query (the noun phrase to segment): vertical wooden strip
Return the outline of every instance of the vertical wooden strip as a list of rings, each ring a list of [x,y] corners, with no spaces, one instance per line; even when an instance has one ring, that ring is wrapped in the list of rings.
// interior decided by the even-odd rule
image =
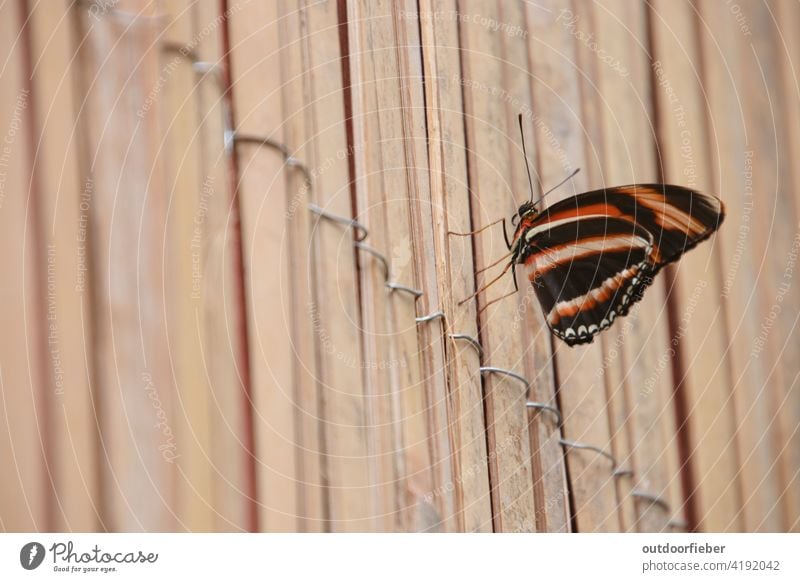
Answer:
[[[766,479],[775,456],[770,413],[772,403],[763,393],[768,372],[763,358],[751,358],[752,342],[760,332],[760,319],[757,280],[760,260],[749,240],[758,235],[753,227],[753,145],[748,143],[748,134],[755,129],[750,123],[745,123],[742,95],[745,88],[753,79],[747,81],[731,63],[731,56],[752,42],[740,30],[731,13],[720,19],[707,2],[699,6],[699,36],[702,48],[704,80],[708,97],[709,141],[715,189],[726,203],[726,222],[719,235],[727,252],[722,263],[723,286],[721,294],[726,306],[727,324],[730,344],[734,402],[737,415],[737,441],[741,464],[739,468],[744,504],[740,509],[745,530],[750,531],[770,513],[779,496],[777,480]],[[772,532],[777,524],[773,521],[767,528]]]
[[[720,298],[721,290],[719,258],[722,240],[715,238],[687,254],[675,269],[675,284],[668,289],[674,322],[672,333],[677,361],[675,380],[686,399],[687,418],[679,420],[687,423],[689,462],[695,479],[689,496],[696,496],[699,528],[710,531],[738,531],[742,526],[737,510],[741,502],[736,468],[738,463],[735,442],[735,423],[731,389],[732,385],[725,336],[725,314]],[[699,82],[699,57],[693,12],[690,4],[653,2],[650,13],[653,51],[653,69],[661,166],[665,180],[707,192],[712,190],[705,119],[705,105]]]
[[[592,6],[587,3],[574,2],[572,11],[559,11],[557,21],[574,37],[581,93],[581,111],[583,130],[586,142],[585,151],[587,186],[590,190],[612,184],[605,173],[605,161],[608,154],[603,146],[604,127],[603,115],[608,97],[600,88],[608,63],[599,59],[598,54],[605,55],[614,48],[599,38],[594,42],[580,42],[595,31],[599,34],[601,30],[597,25],[595,17],[596,5]],[[602,367],[593,374],[593,381],[601,381],[604,386],[608,403],[606,410],[611,431],[610,452],[625,469],[634,470],[632,456],[633,444],[628,422],[629,408],[627,401],[625,367],[623,362],[618,361],[621,339],[614,343],[612,334],[602,334],[598,339],[603,349]],[[636,526],[634,487],[634,479],[626,476],[615,480],[616,492],[619,503],[620,527],[622,531],[633,531]],[[625,335],[625,326],[631,327],[630,319],[618,323],[617,338]],[[614,37],[618,40],[624,37],[617,33]],[[624,99],[615,99],[614,102],[624,102]]]
[[[786,138],[779,151],[782,161],[781,166],[791,173],[791,185],[785,188],[787,192],[794,192],[795,213],[800,209],[800,170],[795,162],[800,154],[800,83],[798,69],[800,65],[800,39],[800,5],[781,2],[770,10],[778,31],[773,37],[776,47],[777,58],[781,66],[780,79],[783,95],[782,111],[778,121],[785,129]],[[779,405],[779,425],[780,485],[782,500],[783,528],[789,531],[800,531],[800,489],[797,485],[800,478],[800,440],[797,435],[800,424],[800,391],[797,387],[800,358],[796,353],[796,344],[790,337],[785,345],[787,349],[781,359],[790,367],[784,374],[781,393],[778,397]],[[795,235],[788,250],[795,249],[795,256],[799,238]],[[790,295],[796,300],[798,292]],[[791,285],[797,286],[796,279]]]
[[[159,100],[163,98],[158,84],[160,56],[157,40],[159,19],[152,18],[156,8],[143,1],[121,1],[116,8],[142,16],[131,20],[111,11],[98,19],[82,16],[88,40],[82,47],[86,99],[90,166],[88,178],[95,184],[89,219],[93,258],[91,278],[96,321],[93,350],[98,374],[95,378],[102,436],[100,445],[103,495],[102,526],[115,531],[158,531],[178,528],[175,512],[174,482],[177,474],[175,460],[183,445],[177,438],[173,383],[168,360],[168,344],[164,319],[163,238],[165,230],[166,200],[162,167],[159,157],[160,130]]]
[[[492,26],[500,26],[497,33],[503,41],[504,49],[503,75],[508,94],[504,96],[510,147],[508,154],[510,167],[509,186],[517,205],[530,198],[530,187],[526,164],[530,164],[530,171],[535,177],[536,144],[533,138],[533,111],[529,49],[530,33],[524,4],[504,3],[500,5],[500,20]],[[531,465],[534,496],[536,531],[547,532],[568,532],[570,528],[568,495],[563,450],[559,441],[562,436],[557,419],[552,413],[532,408],[528,410],[528,427],[531,451]],[[524,358],[523,369],[532,386],[527,398],[533,402],[556,405],[551,333],[544,325],[530,286],[522,277],[518,280],[522,286],[522,302],[517,305],[510,327],[515,336],[520,330]],[[526,144],[529,159],[525,161],[518,125],[518,114],[523,116]]]
[[[289,267],[292,287],[293,352],[294,356],[297,421],[300,529],[304,531],[323,531],[329,529],[324,467],[325,443],[322,439],[322,398],[318,362],[322,349],[327,349],[320,334],[322,329],[318,311],[314,309],[317,283],[312,239],[318,218],[308,210],[308,203],[311,199],[310,185],[301,171],[289,173],[290,204],[287,210],[288,238],[291,259]],[[309,163],[314,142],[307,137],[308,120],[304,74],[304,49],[301,30],[301,13],[297,2],[288,2],[281,5],[280,38],[283,78],[282,92],[285,122],[283,128],[287,147],[298,159]],[[316,181],[318,176],[327,169],[327,165],[311,167],[312,180]]]
[[[248,339],[253,387],[254,427],[256,437],[258,497],[260,510],[260,528],[265,531],[294,531],[297,527],[298,506],[296,480],[295,419],[291,335],[290,294],[287,254],[287,227],[288,199],[285,174],[288,170],[280,151],[252,143],[237,143],[242,236],[248,315]],[[233,51],[231,72],[236,132],[282,143],[281,76],[278,9],[274,4],[246,4],[230,16],[230,32]]]
[[[752,343],[751,359],[763,360],[766,376],[756,397],[758,401],[755,407],[747,407],[746,412],[753,411],[753,425],[768,427],[764,435],[770,459],[777,459],[762,474],[762,479],[742,502],[760,501],[761,505],[751,525],[754,530],[775,531],[782,521],[784,529],[790,527],[784,508],[778,505],[779,498],[795,479],[785,473],[782,460],[791,449],[791,443],[797,439],[796,426],[781,411],[793,400],[794,386],[800,370],[800,352],[793,338],[798,323],[796,314],[800,311],[800,295],[791,292],[800,240],[797,200],[791,189],[796,182],[787,122],[783,119],[785,98],[782,92],[781,57],[784,50],[777,41],[779,34],[773,14],[768,6],[748,6],[745,13],[753,38],[740,36],[739,55],[750,81],[743,85],[742,100],[749,119],[762,118],[763,122],[755,124],[748,131],[749,144],[752,148],[755,171],[753,176],[755,192],[760,194],[754,212],[759,230],[755,248],[760,251],[758,285],[763,292],[761,296],[759,330]]]
[[[481,17],[500,22],[502,17],[493,2],[460,2],[462,47],[464,51],[463,80],[473,227],[480,228],[495,220],[512,215],[516,204],[509,180],[511,171],[510,152],[518,153],[518,145],[509,139],[516,125],[516,116],[508,101],[521,99],[519,92],[526,90],[505,76],[503,64],[505,57],[502,38],[481,24]],[[532,477],[528,414],[525,404],[527,393],[525,385],[507,376],[493,374],[484,378],[486,401],[485,406],[495,531],[536,531]],[[485,353],[485,364],[523,373],[524,352],[519,332],[509,335],[507,327],[519,311],[523,295],[493,304],[480,317],[480,339]],[[499,225],[476,236],[475,266],[483,267],[508,254]],[[492,299],[513,291],[514,283],[511,275],[506,275],[478,298],[478,306],[484,306]],[[477,280],[482,285],[500,274],[508,263],[504,260],[500,266],[484,272]]]
[[[400,388],[394,381],[390,364],[396,347],[390,322],[390,310],[396,301],[414,301],[413,297],[390,293],[385,282],[394,279],[394,245],[403,242],[391,240],[387,224],[397,218],[388,216],[388,199],[398,187],[392,175],[392,164],[402,157],[402,143],[383,120],[397,113],[396,72],[389,74],[394,57],[393,23],[387,2],[350,2],[347,13],[351,111],[356,213],[358,218],[371,232],[367,244],[385,258],[386,264],[378,257],[363,251],[359,256],[361,280],[361,319],[363,371],[366,393],[369,454],[373,486],[369,494],[374,497],[376,529],[380,531],[392,531],[398,527],[397,488],[393,396]],[[405,325],[414,325],[410,319]],[[405,250],[410,254],[410,244]],[[407,189],[400,188],[401,195]]]
[[[248,493],[248,468],[254,462],[247,450],[246,421],[242,404],[245,397],[244,345],[236,323],[240,307],[237,301],[237,290],[241,286],[240,275],[235,266],[239,251],[231,218],[230,158],[224,147],[225,118],[227,111],[222,93],[222,40],[225,23],[220,20],[220,7],[209,3],[196,3],[193,8],[196,20],[193,29],[194,53],[213,68],[206,74],[197,74],[192,97],[197,101],[199,153],[197,213],[200,228],[199,239],[191,236],[192,264],[192,284],[190,296],[193,307],[190,327],[200,338],[200,360],[196,363],[207,380],[211,400],[208,407],[209,444],[207,451],[212,478],[211,501],[214,531],[239,531],[249,529],[251,508],[255,502]]]
[[[322,474],[326,480],[329,527],[333,531],[362,531],[375,529],[375,514],[369,492],[372,482],[369,471],[369,451],[365,436],[366,416],[361,370],[358,288],[352,230],[339,224],[319,219],[311,230],[308,251],[312,257],[312,289],[310,302],[306,308],[312,320],[318,349],[317,372],[318,389],[321,395],[322,438],[326,447]],[[339,31],[339,14],[335,3],[305,2],[298,2],[302,56],[299,70],[293,70],[291,74],[302,76],[304,93],[302,119],[305,131],[301,142],[307,142],[305,163],[311,168],[313,179],[312,201],[330,213],[344,217],[351,216],[349,166],[339,161],[348,151]],[[297,211],[305,211],[307,200],[300,197]]]
[[[182,0],[166,2],[163,7],[172,17],[169,26],[160,38],[162,75],[166,76],[161,103],[163,135],[159,149],[164,162],[165,188],[168,199],[167,227],[164,236],[164,248],[168,250],[163,259],[168,295],[163,306],[167,317],[170,365],[177,392],[175,416],[177,437],[183,444],[176,462],[180,473],[177,484],[178,513],[184,526],[191,531],[210,531],[213,521],[211,472],[209,463],[210,443],[209,419],[210,393],[208,378],[203,368],[202,332],[197,325],[202,272],[201,248],[205,232],[204,226],[209,202],[216,192],[214,177],[202,174],[198,135],[199,105],[196,92],[198,77],[194,70],[196,37],[192,27],[193,15],[190,4]]]
[[[636,508],[636,521],[625,526],[635,531],[663,531],[673,517],[682,520],[677,442],[675,438],[675,413],[671,377],[667,363],[670,356],[668,320],[662,285],[653,285],[643,299],[607,338],[608,351],[599,374],[606,376],[610,393],[620,400],[622,417],[618,423],[617,432],[626,432],[630,441],[629,464],[634,473],[627,495],[631,496]],[[593,15],[598,49],[592,53],[598,70],[596,93],[586,95],[584,99],[600,104],[599,118],[602,125],[602,140],[594,146],[602,162],[603,181],[598,186],[658,181],[659,176],[654,163],[654,138],[651,127],[652,113],[648,48],[644,5],[608,0],[596,4]],[[654,495],[668,503],[668,507],[653,503],[640,494]],[[581,31],[580,22],[571,23],[576,33]]]
[[[4,252],[0,254],[0,270],[8,280],[0,288],[0,316],[4,331],[0,339],[0,461],[6,469],[5,478],[0,479],[0,528],[4,531],[37,531],[51,528],[46,519],[46,496],[50,492],[46,471],[39,423],[42,400],[41,387],[48,381],[42,363],[46,354],[41,353],[44,328],[34,319],[41,316],[41,299],[45,291],[37,287],[33,266],[47,260],[33,252],[34,234],[30,203],[31,159],[29,154],[31,93],[29,85],[23,80],[30,74],[24,68],[21,33],[22,16],[19,2],[5,2],[0,7],[0,49],[5,56],[0,76],[0,131],[3,142],[0,148],[0,230]]]
[[[455,303],[474,292],[474,272],[471,240],[467,237],[449,236],[447,231],[468,232],[471,228],[466,146],[461,85],[461,56],[459,42],[459,23],[454,19],[435,18],[436,14],[456,14],[456,0],[443,0],[434,2],[420,2],[418,15],[415,2],[405,2],[398,16],[406,25],[410,38],[416,38],[422,45],[422,68],[426,80],[425,95],[431,206],[437,227],[434,241],[435,257],[443,257],[438,263],[442,276],[440,280],[442,303],[448,319],[447,333],[462,334],[478,340],[474,302],[455,310]],[[493,531],[483,403],[482,381],[478,371],[482,359],[474,346],[461,339],[451,341],[447,346],[452,355],[448,369],[450,390],[453,401],[451,429],[452,433],[454,477],[453,489],[456,494],[458,528],[463,531]],[[417,22],[421,33],[418,38],[413,33]],[[440,496],[448,493],[437,488],[433,495]],[[411,55],[417,47],[413,45],[408,48]]]
[[[587,165],[581,127],[580,85],[576,57],[576,40],[558,19],[572,6],[567,2],[549,1],[536,6],[528,5],[528,20],[532,39],[529,45],[533,83],[534,125],[537,144],[539,176],[545,187],[561,181],[572,168]],[[596,376],[602,365],[603,355],[601,343],[571,348],[555,339],[559,396],[565,423],[564,435],[567,439],[597,447],[610,452],[611,437],[603,379]],[[586,450],[567,449],[567,458],[578,531],[617,531],[620,527],[613,470],[608,459]],[[587,175],[578,174],[574,180],[549,197],[548,204],[567,196],[587,189]]]
[[[46,405],[50,408],[51,424],[48,428],[55,437],[51,443],[49,474],[53,477],[57,498],[51,530],[94,531],[98,525],[97,468],[94,443],[97,437],[94,404],[89,383],[88,366],[91,357],[90,314],[85,273],[87,267],[86,238],[86,209],[92,196],[93,184],[80,184],[74,120],[75,104],[72,58],[75,44],[71,22],[64,17],[69,7],[63,2],[44,10],[40,3],[33,6],[29,18],[34,68],[31,72],[33,89],[32,111],[37,127],[31,128],[36,138],[34,167],[37,191],[31,193],[39,198],[41,236],[46,255],[34,262],[34,268],[45,270],[45,321],[39,324],[47,336],[46,351],[47,388]]]
[[[471,242],[469,238],[449,236],[447,231],[468,232],[471,228],[466,148],[460,81],[459,23],[454,20],[437,18],[438,14],[455,14],[457,2],[445,0],[437,2],[421,2],[418,18],[422,48],[422,65],[425,78],[426,125],[429,144],[428,151],[431,206],[436,227],[433,242],[440,274],[438,292],[447,317],[448,333],[463,334],[477,340],[478,334],[473,303],[464,309],[455,309],[456,302],[474,292],[474,279]],[[452,353],[449,382],[453,399],[454,485],[453,490],[459,507],[458,522],[461,529],[467,531],[493,531],[483,403],[482,380],[477,371],[482,359],[473,346],[455,341],[449,344]],[[414,21],[416,5],[407,1],[404,5],[407,19]],[[436,490],[437,495],[445,494],[439,485]]]

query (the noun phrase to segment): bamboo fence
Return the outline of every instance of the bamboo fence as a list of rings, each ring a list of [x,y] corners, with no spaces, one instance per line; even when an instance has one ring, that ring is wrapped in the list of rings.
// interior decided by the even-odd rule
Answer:
[[[793,0],[647,0],[7,0],[0,4],[0,238],[0,322],[0,466],[0,531],[442,531],[447,532],[800,531],[800,343],[794,333],[800,313],[795,271],[800,244],[800,3]],[[470,302],[460,303],[504,267],[483,269],[507,253],[499,225],[465,238],[449,233],[474,231],[512,214],[530,194],[516,118],[521,112],[536,189],[547,189],[578,167],[583,171],[547,198],[552,201],[592,188],[660,180],[718,194],[728,215],[718,234],[658,277],[642,302],[591,345],[571,349],[549,334],[528,284],[516,295],[480,309],[515,285],[509,275]]]

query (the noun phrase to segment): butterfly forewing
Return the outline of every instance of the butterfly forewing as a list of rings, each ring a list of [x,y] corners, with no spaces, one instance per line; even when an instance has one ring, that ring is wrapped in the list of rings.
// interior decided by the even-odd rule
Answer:
[[[526,217],[518,233],[519,238],[515,261],[524,264],[550,329],[569,345],[591,342],[595,335],[612,324],[615,318],[626,314],[632,304],[636,302],[659,269],[702,241],[717,229],[724,217],[722,203],[717,199],[682,187],[656,184],[626,186],[589,192],[563,200],[531,217]]]

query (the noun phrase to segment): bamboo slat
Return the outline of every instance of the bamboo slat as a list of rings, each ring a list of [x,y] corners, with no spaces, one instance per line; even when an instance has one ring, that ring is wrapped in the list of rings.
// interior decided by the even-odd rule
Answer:
[[[297,527],[298,506],[296,432],[292,367],[285,364],[292,361],[289,260],[287,253],[287,218],[290,201],[285,173],[290,171],[279,150],[242,141],[237,146],[239,181],[237,189],[241,211],[242,246],[248,314],[247,326],[252,387],[259,511],[261,531],[294,531]],[[231,86],[239,89],[233,92],[233,105],[236,133],[283,143],[281,77],[273,73],[280,68],[280,57],[278,7],[273,4],[247,4],[230,16],[231,46],[238,48],[232,55]]]
[[[362,354],[370,466],[372,485],[370,492],[375,510],[375,529],[392,532],[398,525],[398,494],[396,468],[397,431],[395,427],[394,397],[401,388],[396,382],[390,364],[397,347],[390,311],[396,301],[414,301],[415,297],[389,293],[386,282],[395,278],[395,248],[403,243],[403,238],[392,239],[387,226],[400,216],[388,214],[389,199],[396,190],[407,191],[407,187],[400,187],[393,166],[402,156],[402,126],[390,117],[398,113],[397,73],[392,51],[395,44],[393,23],[387,2],[353,2],[347,11],[352,135],[356,217],[371,233],[364,242],[385,258],[386,264],[379,257],[363,251],[359,255],[360,274]],[[404,323],[414,329],[413,316]],[[410,253],[410,246],[397,252]]]
[[[182,525],[190,531],[209,531],[213,524],[212,493],[212,475],[208,461],[211,438],[208,421],[211,397],[207,376],[201,364],[203,360],[202,337],[197,327],[197,288],[202,277],[202,261],[200,250],[204,236],[204,222],[209,199],[214,195],[215,185],[201,167],[200,146],[197,124],[200,113],[195,93],[198,79],[193,67],[195,38],[191,4],[182,0],[163,3],[163,10],[170,15],[168,26],[159,37],[161,70],[170,72],[164,86],[160,110],[163,126],[159,154],[164,162],[165,190],[167,198],[167,224],[163,239],[165,248],[176,249],[162,259],[168,293],[163,307],[166,315],[170,366],[176,389],[176,404],[175,417],[177,438],[182,444],[178,465],[180,472],[176,485],[178,503],[177,512]]]
[[[745,500],[742,517],[744,523],[753,526],[766,517],[779,496],[777,480],[764,478],[769,474],[773,439],[764,437],[775,430],[770,424],[771,401],[762,395],[768,371],[763,360],[751,358],[752,342],[760,332],[760,315],[751,307],[759,302],[757,281],[760,259],[748,241],[753,235],[751,230],[753,202],[752,175],[753,152],[748,142],[748,134],[753,128],[744,122],[741,95],[746,85],[738,67],[731,66],[730,57],[740,51],[740,44],[749,45],[733,18],[719,18],[708,3],[699,4],[699,37],[703,51],[703,66],[704,80],[707,85],[710,153],[714,166],[714,188],[726,203],[726,223],[720,233],[726,253],[722,263],[723,286],[722,297],[725,301],[731,358],[734,399],[737,417],[737,441],[741,465],[742,494]]]
[[[36,271],[38,265],[46,264],[47,256],[36,244],[34,233],[35,216],[30,194],[32,154],[30,140],[34,139],[30,128],[31,88],[23,52],[13,48],[25,45],[20,24],[24,21],[18,2],[0,4],[0,49],[4,56],[0,87],[0,130],[3,142],[0,148],[0,233],[4,251],[0,256],[0,272],[6,274],[6,280],[0,287],[0,319],[4,331],[0,336],[0,460],[8,470],[0,481],[0,528],[4,531],[36,531],[50,528],[52,500],[50,480],[45,468],[44,405],[54,397],[44,391],[46,356],[46,328],[36,322],[42,322],[45,291],[42,287],[42,270]]]
[[[689,497],[698,509],[697,524],[689,524],[710,531],[737,531],[742,525],[736,510],[741,501],[737,470],[737,455],[729,357],[724,334],[725,314],[718,300],[721,294],[720,265],[722,242],[718,237],[688,253],[674,270],[675,280],[668,282],[667,296],[672,308],[671,340],[677,355],[673,369],[679,398],[685,398],[685,406],[679,411],[679,419],[687,433],[687,457],[691,473]],[[687,4],[653,2],[649,15],[652,34],[655,114],[659,143],[659,161],[665,181],[680,184],[706,192],[713,191],[707,151],[708,137],[698,66],[700,62],[692,8]]]
[[[474,279],[471,241],[464,237],[447,236],[447,231],[468,232],[471,228],[466,145],[462,112],[463,104],[460,79],[459,26],[455,19],[443,20],[432,17],[439,13],[455,13],[457,3],[453,0],[444,0],[436,2],[420,2],[417,18],[421,35],[414,35],[414,17],[417,6],[409,0],[402,5],[402,13],[398,15],[409,30],[408,38],[422,44],[421,74],[434,81],[425,84],[426,123],[429,146],[428,151],[431,208],[438,226],[434,243],[445,291],[442,295],[449,332],[476,339],[478,335],[474,304],[470,303],[455,311],[454,303],[474,292]],[[451,426],[454,458],[454,489],[458,505],[458,530],[463,531],[492,531],[492,519],[481,377],[477,372],[482,360],[474,345],[455,339],[448,345],[451,355],[448,370],[453,402]],[[416,43],[408,48],[409,57],[417,47]],[[407,71],[407,77],[412,78],[413,72]],[[416,87],[421,82],[421,78],[413,83]],[[434,490],[435,495],[446,493]]]
[[[201,241],[191,248],[199,257],[199,271],[192,279],[193,320],[191,326],[200,337],[201,358],[197,363],[208,383],[211,400],[208,411],[208,425],[211,436],[206,452],[212,476],[211,506],[213,510],[213,530],[218,531],[252,530],[255,501],[251,492],[254,461],[248,448],[247,409],[250,404],[246,394],[244,366],[246,346],[237,323],[241,313],[238,291],[242,283],[237,263],[239,252],[232,207],[231,158],[225,150],[224,138],[227,110],[222,83],[222,24],[217,24],[221,16],[218,6],[206,2],[193,5],[195,22],[192,29],[196,57],[214,67],[210,72],[197,76],[192,98],[198,103],[197,138],[201,181],[210,186],[196,195],[204,201]]]
[[[310,253],[311,285],[310,300],[305,309],[312,321],[317,348],[316,379],[320,397],[321,439],[324,444],[322,471],[325,487],[328,528],[332,531],[362,531],[375,529],[375,513],[369,492],[372,481],[369,470],[369,448],[365,438],[366,414],[361,366],[358,294],[358,283],[352,229],[321,219],[311,229],[305,252]],[[302,79],[304,107],[298,117],[304,131],[298,142],[306,144],[304,162],[309,166],[314,177],[311,200],[327,212],[344,217],[352,216],[349,167],[337,161],[348,152],[339,31],[339,14],[335,3],[312,3],[303,1],[296,4],[300,23],[298,38],[289,40],[300,45],[301,57],[287,73],[288,80],[298,76]],[[298,212],[305,212],[307,200],[298,198]]]
[[[785,127],[786,139],[779,149],[782,159],[782,165],[791,172],[791,184],[787,190],[794,193],[795,211],[800,207],[800,170],[795,162],[800,155],[800,84],[797,71],[800,60],[797,56],[800,52],[800,43],[797,32],[800,28],[800,7],[795,3],[780,2],[771,11],[777,30],[773,38],[781,68],[780,82],[783,93],[783,104],[778,123]],[[780,471],[783,521],[780,531],[800,531],[800,488],[796,486],[800,475],[800,440],[797,435],[800,424],[800,376],[797,368],[800,356],[787,350],[782,357],[782,362],[794,365],[784,373],[782,393],[779,397],[779,424]],[[796,350],[796,342],[787,337],[786,348]],[[798,239],[796,235],[789,247],[796,249]]]
[[[111,12],[98,19],[83,15],[83,25],[87,38],[81,49],[83,75],[81,108],[86,107],[89,164],[82,182],[93,180],[94,192],[89,218],[92,253],[91,274],[94,327],[93,346],[97,405],[100,417],[101,527],[116,531],[159,531],[176,529],[174,486],[182,443],[177,440],[173,382],[168,359],[168,341],[163,317],[164,285],[162,265],[166,212],[162,163],[158,154],[160,135],[159,100],[163,98],[159,87],[160,57],[158,41],[160,19],[154,17],[156,7],[143,1],[120,2],[117,9],[142,16],[135,19]]]
[[[607,357],[601,372],[616,380],[609,387],[612,393],[622,397],[624,416],[617,429],[627,432],[631,448],[628,462],[634,474],[627,496],[634,496],[636,521],[625,528],[637,531],[662,531],[673,518],[683,521],[677,443],[674,437],[675,413],[671,376],[662,362],[670,353],[667,308],[662,285],[654,284],[647,292],[642,301],[609,337]],[[603,184],[612,185],[658,181],[655,163],[654,138],[650,121],[652,117],[649,60],[644,6],[612,0],[595,4],[593,26],[597,31],[597,41],[606,60],[596,62],[598,72],[596,94],[585,96],[585,100],[602,103],[599,114],[602,125],[602,141],[596,145],[597,154],[602,160]],[[653,495],[667,502],[669,507],[650,502],[641,493]]]
[[[287,239],[292,259],[290,270],[293,288],[291,310],[293,326],[293,343],[297,423],[298,457],[300,531],[325,531],[328,527],[327,493],[324,488],[325,482],[324,466],[325,444],[322,440],[323,428],[321,387],[318,364],[318,351],[327,349],[320,334],[320,314],[313,308],[317,278],[312,238],[317,227],[316,216],[307,211],[307,205],[311,198],[310,186],[302,172],[296,171],[289,174],[288,183],[291,196],[287,217]],[[308,136],[308,126],[304,70],[304,48],[302,44],[301,13],[296,2],[282,4],[280,35],[282,57],[281,70],[283,77],[282,97],[285,121],[283,128],[287,148],[300,160],[308,163],[315,143]],[[327,165],[311,167],[315,178]]]
[[[406,77],[403,89],[405,112],[405,152],[408,170],[410,211],[414,245],[415,280],[424,293],[417,301],[417,316],[429,319],[418,325],[421,367],[425,393],[433,487],[426,495],[434,507],[425,507],[427,530],[457,531],[463,528],[463,474],[458,440],[460,436],[460,394],[451,389],[449,377],[452,361],[446,340],[455,320],[448,281],[446,218],[442,202],[443,190],[443,157],[435,148],[428,147],[429,143],[439,143],[442,128],[428,114],[438,109],[438,90],[419,74],[430,67],[430,36],[433,31],[414,24],[413,14],[418,7],[406,0],[398,5],[406,16],[401,15],[403,24],[397,28],[404,37],[403,50],[399,52],[401,67]],[[420,12],[430,12],[431,6],[419,6]],[[434,317],[437,312],[444,313],[443,319]],[[418,139],[425,134],[430,141]]]
[[[503,39],[481,24],[475,16],[501,21],[499,10],[493,2],[459,2],[459,8],[464,17],[461,22],[462,62],[466,139],[473,228],[479,229],[498,219],[511,216],[515,210],[515,201],[509,178],[511,169],[509,151],[519,151],[508,136],[515,126],[515,113],[500,95],[519,100],[521,92],[527,92],[525,87],[511,81],[504,73],[505,48]],[[484,376],[487,443],[495,531],[535,531],[536,525],[527,410],[525,406],[526,386],[512,378],[498,373]],[[510,335],[507,328],[520,309],[521,296],[515,296],[516,301],[508,299],[492,304],[481,314],[479,338],[483,347],[485,364],[519,373],[523,372],[524,350],[518,329]],[[475,264],[480,270],[508,254],[501,229],[498,225],[475,236]],[[506,275],[477,298],[478,307],[486,306],[490,300],[514,291],[512,276]],[[508,261],[503,261],[497,267],[487,270],[477,278],[477,285],[485,285],[503,271]]]
[[[32,7],[27,19],[31,42],[32,113],[36,138],[33,172],[37,175],[29,192],[38,199],[35,206],[40,251],[46,251],[46,261],[33,263],[46,269],[45,320],[37,323],[47,337],[46,357],[45,404],[48,408],[46,432],[51,435],[66,435],[66,438],[50,438],[48,444],[49,474],[56,492],[53,520],[48,529],[63,531],[94,531],[98,526],[96,441],[98,436],[93,397],[86,365],[91,357],[91,313],[88,302],[88,289],[84,277],[87,266],[86,242],[87,210],[92,195],[93,184],[80,184],[78,145],[75,122],[75,62],[72,58],[75,45],[73,22],[61,16],[68,13],[69,2],[60,2],[46,10],[40,3]]]
[[[769,443],[768,458],[778,460],[761,472],[762,479],[743,501],[746,511],[752,499],[761,498],[761,505],[746,526],[756,531],[773,531],[790,526],[786,510],[778,503],[783,492],[795,480],[783,470],[783,459],[796,445],[797,412],[786,405],[797,401],[795,382],[800,370],[800,350],[794,338],[800,311],[800,295],[790,292],[800,241],[800,225],[796,193],[796,159],[792,158],[789,125],[783,121],[786,97],[782,91],[782,55],[786,51],[779,41],[779,33],[772,10],[766,6],[751,6],[745,11],[752,38],[739,36],[740,58],[745,75],[752,75],[742,94],[743,107],[749,119],[759,119],[748,128],[748,145],[752,148],[754,164],[762,170],[753,174],[753,186],[760,195],[752,211],[761,226],[756,247],[763,250],[757,286],[763,290],[758,335],[753,341],[753,359],[763,359],[767,374],[751,406],[754,411],[751,425],[765,427],[762,438]],[[764,354],[760,352],[762,342],[770,345]]]
[[[575,3],[571,12],[559,10],[557,20],[574,38],[576,62],[579,78],[581,94],[580,111],[585,139],[585,170],[588,188],[593,189],[613,184],[606,173],[604,165],[610,153],[603,147],[604,135],[604,98],[599,85],[606,79],[607,63],[601,60],[599,55],[614,50],[613,41],[602,41],[599,36],[595,44],[580,41],[586,29],[596,30],[596,7],[585,3]],[[593,385],[604,387],[607,401],[606,412],[611,432],[609,451],[622,467],[634,472],[632,454],[633,445],[631,438],[625,376],[625,364],[618,359],[619,354],[615,345],[624,345],[625,325],[632,326],[629,321],[619,322],[615,335],[602,335],[597,341],[604,349],[601,368],[593,373]],[[635,474],[615,479],[616,496],[619,501],[619,527],[621,531],[629,531],[636,526],[634,487]],[[615,34],[615,42],[625,37]],[[624,103],[624,98],[615,102]]]
[[[528,7],[528,20],[531,39],[529,50],[533,83],[534,123],[538,157],[538,175],[545,186],[558,183],[575,167],[586,167],[585,147],[580,118],[581,104],[579,72],[576,68],[576,43],[566,26],[557,22],[562,10],[570,9],[570,4],[554,1]],[[559,401],[564,418],[564,435],[566,439],[596,447],[609,452],[612,434],[607,413],[608,404],[603,384],[595,381],[595,373],[601,368],[603,359],[602,342],[571,349],[556,340],[556,365]],[[578,531],[615,531],[621,528],[613,467],[607,458],[587,450],[568,447],[566,454]],[[561,198],[587,189],[587,175],[578,174],[572,182],[551,195],[546,203],[551,204]]]

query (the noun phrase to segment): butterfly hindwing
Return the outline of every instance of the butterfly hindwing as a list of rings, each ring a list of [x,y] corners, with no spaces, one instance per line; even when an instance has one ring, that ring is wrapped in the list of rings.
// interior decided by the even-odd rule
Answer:
[[[525,265],[528,276],[543,310],[548,327],[569,345],[592,342],[594,336],[611,325],[616,317],[625,315],[632,304],[639,300],[645,287],[651,282],[652,276],[658,268],[653,258],[655,249],[651,234],[647,230],[624,218],[592,216],[553,223],[549,228],[529,231],[522,242],[519,261]]]

